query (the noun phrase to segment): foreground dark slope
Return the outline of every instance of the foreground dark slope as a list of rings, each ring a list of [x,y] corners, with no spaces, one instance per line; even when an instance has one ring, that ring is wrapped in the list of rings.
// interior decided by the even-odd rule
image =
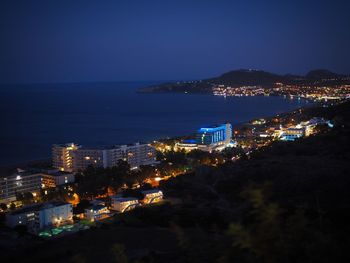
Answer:
[[[207,230],[213,225],[222,229],[224,236],[221,240],[227,247],[216,247],[212,244],[210,252],[204,253],[203,258],[211,258],[210,262],[219,258],[224,262],[236,261],[244,262],[349,262],[350,256],[348,252],[350,228],[350,176],[348,166],[350,162],[350,104],[346,103],[332,108],[309,109],[307,113],[311,116],[323,116],[334,121],[337,125],[332,131],[289,143],[276,143],[253,154],[249,160],[244,160],[214,169],[208,168],[197,171],[194,175],[175,179],[173,182],[166,182],[165,187],[169,191],[176,189],[173,193],[189,205],[190,209],[180,209],[180,213],[187,213],[184,221],[179,220],[179,224],[195,226],[200,225]],[[194,250],[196,245],[192,244],[188,249]]]
[[[222,168],[225,174],[229,174],[229,178],[222,182],[223,186],[232,181],[238,181],[229,186],[238,190],[242,188],[238,184],[246,184],[247,180],[258,182],[270,181],[273,186],[273,194],[277,201],[289,204],[315,206],[315,198],[318,198],[324,208],[331,209],[345,206],[350,207],[350,195],[347,195],[346,188],[350,186],[350,179],[348,166],[350,159],[350,151],[349,147],[350,143],[349,135],[350,111],[349,102],[330,109],[310,109],[310,115],[320,115],[333,120],[337,123],[335,129],[328,133],[320,134],[294,142],[285,143],[283,142],[276,143],[272,146],[264,148],[252,155],[250,160],[245,161]]]

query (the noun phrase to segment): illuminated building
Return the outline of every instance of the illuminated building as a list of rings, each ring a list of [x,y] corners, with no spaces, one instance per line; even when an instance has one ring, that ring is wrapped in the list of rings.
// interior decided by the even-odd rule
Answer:
[[[189,152],[193,150],[198,149],[198,145],[196,140],[184,140],[179,143],[176,143],[175,146],[175,150],[184,150],[185,152]]]
[[[110,212],[108,208],[106,206],[102,205],[93,205],[92,207],[85,209],[84,215],[85,213],[85,218],[90,221],[97,221],[106,218],[110,216]]]
[[[85,170],[89,166],[100,167],[104,167],[104,168],[117,166],[119,160],[123,160],[129,163],[131,169],[137,169],[141,165],[153,165],[158,162],[156,162],[156,152],[154,148],[147,144],[135,143],[137,144],[124,145],[120,145],[114,146],[107,148],[80,148],[72,152],[73,171],[81,171]]]
[[[16,194],[23,193],[36,193],[40,191],[41,187],[41,178],[40,174],[34,174],[18,169],[17,173],[10,176],[0,178],[0,203],[8,203],[16,200]]]
[[[272,129],[272,135],[273,137],[278,139],[279,138],[283,135],[284,131],[284,128],[281,126],[277,127],[276,127]]]
[[[76,144],[72,143],[69,143],[65,144],[54,144],[52,148],[52,163],[53,167],[58,169],[61,171],[72,172],[73,170],[72,156],[72,152],[75,151],[80,148],[80,146]]]
[[[141,201],[145,204],[148,204],[160,202],[162,199],[163,201],[163,192],[158,189],[150,189],[152,190],[148,190],[142,191],[143,196],[144,194],[144,199]]]
[[[216,125],[205,127],[199,129],[196,135],[196,139],[198,146],[198,148],[205,151],[220,150],[221,150],[230,145],[231,145],[232,141],[232,125],[229,123],[224,123],[226,124]]]
[[[124,197],[112,196],[111,199],[111,209],[122,213],[133,209],[140,205],[138,200],[137,198],[129,197]]]
[[[327,121],[323,118],[313,117],[315,118],[310,119],[309,121],[303,122],[300,123],[299,126],[305,128],[305,136],[309,136],[314,133],[314,129],[319,125],[326,125],[330,128],[334,127],[333,126],[328,119],[328,121]]]
[[[73,173],[63,172],[59,171],[55,170],[57,171],[48,171],[44,173],[40,173],[41,176],[41,180],[42,188],[50,188],[59,186],[64,185],[70,183],[74,183],[75,179],[75,177]]]
[[[119,160],[123,160],[129,163],[131,169],[137,169],[141,165],[152,165],[156,164],[156,152],[154,148],[148,144],[142,144],[138,143],[127,145],[120,145],[104,148],[85,148],[72,143],[71,144],[57,145],[53,145],[52,152],[53,166],[61,171],[74,171],[76,172],[85,170],[88,166],[101,167],[105,168],[110,167],[117,166]]]
[[[97,167],[108,167],[105,163],[106,155],[106,150],[102,149],[94,148],[85,148],[81,148],[76,150],[72,152],[73,171],[77,172],[85,170],[86,168],[90,166]]]
[[[7,214],[6,219],[6,223],[8,227],[14,227],[18,225],[23,225],[27,226],[30,232],[35,232],[38,230],[48,227],[52,227],[72,223],[73,221],[72,205],[68,203],[60,202],[49,202],[29,206],[16,210]]]
[[[262,125],[266,123],[266,120],[264,119],[259,119],[252,121],[252,124],[255,125]]]
[[[288,141],[293,141],[304,136],[305,134],[305,128],[289,128],[285,130],[282,135],[281,140]]]
[[[230,143],[232,138],[232,125],[229,123],[225,123],[227,124],[216,125],[205,127],[199,129],[196,136],[196,140],[199,145],[208,145],[222,143]]]
[[[184,150],[185,152],[189,152],[193,150],[197,149],[205,151],[219,150],[219,151],[225,148],[230,146],[234,146],[232,139],[232,125],[229,123],[218,125],[214,125],[201,128],[197,131],[196,137],[195,139],[185,140],[175,144],[175,150]]]
[[[137,144],[128,145],[124,145],[120,146],[120,148],[126,161],[128,162],[131,168],[131,169],[135,169],[139,168],[140,165],[153,165],[157,163],[156,160],[156,152],[154,148],[147,144],[143,144],[135,143]]]

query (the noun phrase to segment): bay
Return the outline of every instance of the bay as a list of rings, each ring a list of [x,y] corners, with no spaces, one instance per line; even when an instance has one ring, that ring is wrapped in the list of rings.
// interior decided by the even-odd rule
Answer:
[[[96,146],[142,142],[146,142],[160,138],[185,135],[193,133],[201,126],[210,124],[221,123],[226,121],[231,122],[233,126],[251,119],[269,116],[288,111],[309,104],[302,100],[292,100],[279,97],[230,97],[226,98],[209,95],[164,93],[165,94],[144,94],[136,92],[138,88],[156,84],[160,82],[114,82],[112,83],[79,83],[57,84],[5,85],[0,86],[0,112],[1,116],[0,143],[0,165],[4,165],[40,159],[49,158],[52,144],[57,143],[74,142],[87,146]]]

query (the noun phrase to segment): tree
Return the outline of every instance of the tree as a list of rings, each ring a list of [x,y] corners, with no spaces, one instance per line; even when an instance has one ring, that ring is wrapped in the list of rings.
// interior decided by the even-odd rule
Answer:
[[[1,210],[6,211],[7,209],[7,205],[5,203],[1,203],[0,206]]]
[[[231,160],[234,158],[239,158],[243,156],[245,156],[244,150],[240,147],[227,147],[221,152],[224,158]]]
[[[116,166],[114,171],[117,175],[121,175],[124,176],[130,173],[130,166],[128,162],[120,159],[119,161],[118,159],[117,166]]]
[[[19,225],[15,226],[14,230],[21,236],[22,236],[28,233],[27,226],[23,225]]]
[[[45,189],[41,189],[40,192],[40,196],[42,201],[45,202],[57,199],[59,199],[59,192],[55,189],[57,188],[47,188]]]
[[[186,153],[183,151],[168,151],[164,153],[164,154],[166,161],[171,163],[176,164],[186,165],[187,163],[186,157]]]
[[[75,255],[71,257],[70,262],[75,263],[85,263],[86,261],[85,257],[84,257],[80,254],[75,254]]]
[[[123,192],[123,196],[126,197],[134,197],[140,200],[144,198],[143,194],[138,190],[130,189],[131,188],[127,189]]]
[[[118,263],[127,263],[128,261],[127,254],[126,256],[125,250],[125,246],[122,244],[121,244],[118,243],[113,245],[111,250],[115,260]]]
[[[23,204],[30,204],[34,202],[34,197],[32,193],[30,192],[27,192],[23,193],[18,193],[16,194],[16,198],[18,201],[22,201]]]
[[[76,211],[74,212],[78,214],[80,213],[84,213],[85,209],[89,208],[90,206],[90,201],[86,199],[84,199],[80,201],[78,205],[77,203],[77,205],[74,210]]]
[[[332,245],[334,241],[328,233],[324,232],[318,227],[313,226],[305,215],[304,211],[300,209],[295,209],[292,211],[283,211],[278,204],[269,201],[269,186],[265,184],[262,187],[258,186],[250,186],[240,194],[247,201],[251,208],[246,217],[241,219],[241,223],[230,223],[228,231],[228,235],[232,237],[232,252],[236,261],[243,262],[264,262],[268,263],[287,262],[329,262],[331,258],[338,262],[339,256],[337,248]],[[249,254],[249,260],[244,256]],[[231,262],[232,258],[225,261]]]
[[[14,204],[13,201],[10,205],[10,210],[15,210],[16,208],[15,202]]]

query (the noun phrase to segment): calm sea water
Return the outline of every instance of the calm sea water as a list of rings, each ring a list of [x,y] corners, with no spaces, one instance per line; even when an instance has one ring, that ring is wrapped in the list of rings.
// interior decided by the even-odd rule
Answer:
[[[1,119],[0,142],[0,164],[4,165],[45,158],[49,158],[51,145],[55,143],[74,142],[89,146],[120,144],[130,143],[140,141],[148,141],[169,136],[176,136],[194,133],[196,129],[202,125],[229,121],[234,125],[258,117],[269,116],[294,109],[308,103],[304,101],[290,100],[278,97],[262,97],[226,98],[207,95],[172,94],[136,94],[136,88],[147,86],[156,83],[144,82],[119,82],[117,83],[21,85],[0,86],[0,109]]]

